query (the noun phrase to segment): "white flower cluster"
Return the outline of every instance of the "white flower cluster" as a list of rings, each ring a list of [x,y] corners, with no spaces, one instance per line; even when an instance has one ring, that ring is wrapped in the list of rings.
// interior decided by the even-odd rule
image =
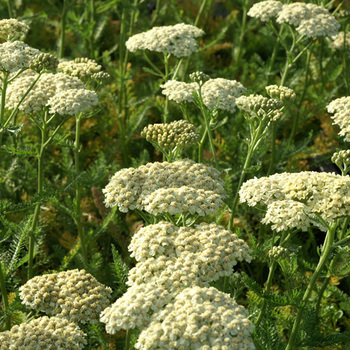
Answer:
[[[180,121],[175,121],[168,124],[161,123],[157,124],[150,124],[143,129],[141,136],[146,138],[147,141],[158,144],[161,147],[167,149],[172,149],[176,147],[181,148],[189,147],[196,143],[199,140],[200,136],[196,129],[194,125],[185,120],[178,120]]]
[[[63,61],[58,64],[58,71],[59,71],[68,75],[74,76],[84,81],[90,78],[95,74],[101,72],[102,66],[97,64],[97,62],[91,59],[85,58],[77,58],[70,61]]]
[[[267,205],[267,212],[263,222],[273,224],[273,228],[278,231],[290,228],[297,228],[304,231],[311,225],[317,226],[324,231],[326,229],[315,219],[318,214],[328,225],[338,218],[350,215],[350,176],[342,176],[330,173],[305,171],[298,173],[287,173],[275,174],[268,177],[256,178],[246,181],[242,186],[239,192],[241,203],[247,202],[248,206]]]
[[[19,107],[20,110],[26,113],[32,113],[40,110],[48,105],[48,101],[59,92],[74,89],[85,89],[84,85],[78,78],[69,76],[62,73],[52,74],[54,73],[43,73],[33,88],[25,98]],[[7,93],[7,100],[6,107],[9,109],[15,109],[17,105],[38,76],[38,74],[29,70],[27,74],[23,74],[16,79],[8,86]]]
[[[120,211],[125,212],[136,209],[150,211],[154,210],[158,213],[161,202],[161,198],[156,198],[156,191],[163,189],[172,189],[168,192],[170,202],[163,198],[165,204],[169,213],[178,212],[178,206],[182,205],[182,211],[186,209],[185,205],[198,206],[197,212],[202,212],[200,206],[206,202],[204,197],[202,203],[195,198],[193,203],[188,201],[192,200],[187,196],[187,203],[183,200],[179,197],[179,192],[174,190],[186,186],[190,188],[195,192],[198,190],[198,196],[210,196],[215,202],[215,206],[224,202],[219,201],[217,195],[223,200],[226,196],[223,182],[219,171],[212,167],[196,163],[191,160],[186,159],[171,163],[165,162],[161,162],[149,163],[138,168],[125,168],[116,173],[111,179],[109,183],[103,191],[106,197],[105,202],[107,207],[118,206]],[[153,200],[156,204],[154,207],[150,204]],[[181,199],[179,203],[175,202],[174,199]]]
[[[342,97],[334,100],[327,105],[327,109],[328,113],[335,113],[331,117],[334,121],[334,123],[338,125],[340,129],[339,135],[343,137],[345,141],[350,141],[350,96]]]
[[[165,52],[173,55],[179,58],[191,55],[197,48],[196,38],[200,37],[204,35],[204,31],[192,25],[189,25],[182,23],[171,26],[154,27],[149,31],[137,34],[129,38],[126,42],[126,46],[129,51],[134,52],[138,50],[148,50],[158,52]]]
[[[111,288],[107,287],[100,283],[90,274],[83,270],[76,269],[57,273],[39,276],[34,277],[20,287],[20,297],[23,303],[31,308],[40,310],[48,314],[66,318],[74,322],[89,323],[97,323],[100,312],[109,305],[109,298],[112,291]]]
[[[220,78],[210,79],[203,84],[201,91],[204,105],[209,109],[213,110],[218,101],[218,109],[226,110],[234,114],[236,107],[236,98],[246,92],[246,88],[240,83],[235,80],[231,80]]]
[[[264,22],[268,21],[273,18],[277,17],[277,16],[282,9],[283,5],[280,1],[260,1],[262,2],[255,3],[249,10],[247,14],[251,17],[260,19],[260,20]]]
[[[174,80],[169,80],[164,84],[160,86],[163,90],[162,89],[162,94],[163,94],[169,98],[169,100],[173,100],[177,103],[181,103],[186,101],[189,102],[193,102],[194,98],[193,93],[198,93],[198,89],[199,87],[197,83],[187,83]]]
[[[336,50],[340,50],[344,49],[346,50],[350,49],[350,33],[347,33],[345,37],[344,34],[344,32],[342,31],[337,34],[338,35],[332,36],[332,41],[330,45],[332,48]]]
[[[183,213],[190,213],[191,215],[206,216],[212,214],[216,214],[222,206],[225,206],[221,195],[213,191],[195,188],[187,186],[182,186],[179,188],[160,188],[149,194],[144,201],[144,210],[149,213],[155,216],[164,213],[168,213],[171,215],[175,215]]]
[[[141,329],[147,326],[150,322],[153,315],[163,309],[165,305],[169,303],[173,297],[165,287],[154,283],[134,285],[128,289],[125,294],[109,307],[102,311],[100,317],[100,321],[106,324],[106,330],[108,334],[113,334],[122,329],[131,329],[136,327]]]
[[[162,222],[142,228],[133,236],[129,249],[138,262],[134,268],[130,270],[128,285],[156,282],[160,285],[164,285],[169,290],[177,290],[195,284],[206,286],[208,282],[211,282],[228,275],[232,272],[232,267],[236,265],[238,261],[251,261],[250,250],[245,242],[231,232],[216,224],[202,223],[193,227],[178,227],[168,222]]]
[[[169,304],[155,316],[147,328],[143,329],[135,346],[136,349],[144,350],[163,349],[186,349],[217,350],[221,349],[226,350],[251,350],[255,349],[254,343],[250,337],[254,327],[247,317],[247,313],[245,309],[234,301],[229,294],[223,293],[212,287],[208,288],[193,287],[186,289],[176,296],[174,302]]]
[[[52,114],[56,113],[62,115],[76,115],[82,112],[89,110],[94,106],[98,105],[98,97],[95,91],[88,90],[84,88],[85,89],[70,89],[61,91],[57,93],[48,100],[47,105],[50,107],[49,112]]]
[[[272,85],[270,85],[265,88],[267,93],[271,98],[279,100],[283,102],[284,103],[286,102],[295,100],[296,96],[294,90],[284,86]]]
[[[178,227],[169,222],[162,221],[157,224],[147,226],[142,228],[133,236],[129,249],[138,262],[134,268],[130,270],[127,283],[129,287],[128,291],[112,305],[102,312],[100,320],[106,324],[107,332],[113,334],[121,329],[128,329],[137,327],[141,329],[146,327],[157,318],[159,313],[163,312],[165,306],[174,301],[174,298],[186,288],[196,286],[209,287],[209,283],[232,273],[232,268],[240,261],[251,261],[251,251],[245,242],[229,231],[218,225],[204,223],[191,227]],[[222,334],[215,336],[220,338]]]
[[[12,327],[11,330],[0,333],[0,350],[20,350],[18,349],[33,350],[41,349],[50,350],[82,350],[87,343],[84,332],[74,323],[62,318],[44,316],[33,320],[28,323],[24,323]]]
[[[331,15],[327,9],[316,5],[299,2],[288,4],[283,4],[278,1],[262,1],[252,6],[248,13],[249,16],[258,18],[262,21],[268,21],[274,18],[276,18],[277,23],[287,23],[296,27],[297,32],[308,37],[329,36],[333,36],[337,34],[340,28],[340,24],[333,15]]]
[[[249,115],[254,118],[258,116],[259,118],[263,118],[267,116],[274,121],[278,120],[283,114],[283,103],[276,99],[272,98],[268,98],[261,95],[251,95],[247,96],[241,96],[236,99],[237,106],[240,110],[245,112]]]
[[[28,68],[30,63],[35,56],[41,53],[40,51],[29,46],[21,41],[16,41],[12,42],[7,40],[7,42],[0,44],[0,71],[14,72],[24,68]]]
[[[236,105],[236,98],[246,92],[246,88],[240,83],[235,80],[231,80],[220,78],[206,80],[201,87],[201,93],[204,105],[212,111],[218,103],[217,108],[228,111],[232,113],[235,111]],[[171,80],[160,86],[163,88],[162,93],[167,96],[170,100],[174,100],[175,102],[180,103],[185,101],[192,102],[194,101],[193,93],[199,93],[199,86],[198,82],[188,83]]]
[[[12,18],[10,19],[4,19],[0,20],[0,36],[4,38],[5,40],[10,41],[11,41],[23,38],[27,33],[30,28],[29,27],[26,23],[17,20],[17,19]]]

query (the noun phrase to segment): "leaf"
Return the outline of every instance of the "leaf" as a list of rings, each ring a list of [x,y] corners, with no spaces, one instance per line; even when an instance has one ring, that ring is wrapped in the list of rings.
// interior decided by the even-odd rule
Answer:
[[[114,276],[116,277],[116,281],[118,285],[118,289],[123,293],[125,293],[127,289],[126,283],[128,274],[129,273],[129,269],[126,263],[123,261],[121,256],[113,244],[111,245],[112,251],[113,261],[114,263],[112,264],[113,272]]]

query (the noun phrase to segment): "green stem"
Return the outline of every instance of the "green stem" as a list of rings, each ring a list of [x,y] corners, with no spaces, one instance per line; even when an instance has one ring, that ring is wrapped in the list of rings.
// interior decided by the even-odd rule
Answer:
[[[293,119],[293,123],[291,132],[288,141],[288,145],[289,147],[294,139],[299,122],[300,117],[300,113],[302,105],[303,102],[308,88],[309,80],[309,72],[311,56],[312,50],[307,50],[306,64],[305,77],[303,92],[301,97],[295,117]]]
[[[313,274],[305,292],[302,299],[302,303],[305,304],[308,302],[310,296],[321,273],[323,268],[331,253],[334,247],[333,245],[334,241],[335,231],[336,233],[337,224],[333,224],[328,231],[325,239],[324,244],[320,258],[317,266]],[[286,350],[296,350],[296,342],[299,329],[303,314],[304,310],[301,306],[298,311],[296,318],[294,322],[290,337],[287,345]]]
[[[195,26],[197,26],[202,15],[204,10],[207,3],[207,0],[202,0],[202,3],[201,4],[195,20],[194,25]]]
[[[5,128],[4,124],[5,114],[5,107],[6,97],[6,93],[8,82],[9,73],[5,71],[6,72],[3,72],[2,86],[1,91],[1,96],[0,115],[0,148],[2,144],[2,140],[3,132]]]
[[[242,24],[240,28],[240,34],[238,48],[234,57],[235,57],[235,61],[236,69],[239,67],[240,59],[241,61],[242,50],[244,42],[245,30],[246,30],[247,14],[250,0],[245,0],[243,5]]]
[[[228,229],[232,231],[233,227],[233,223],[235,211],[238,204],[239,198],[239,191],[245,178],[252,156],[254,152],[254,151],[259,144],[262,138],[261,137],[263,133],[264,124],[265,120],[260,120],[258,128],[253,132],[252,133],[250,142],[248,146],[247,156],[246,157],[237,187],[234,199],[232,203],[230,216],[229,221]]]
[[[9,309],[8,296],[6,288],[6,273],[5,264],[2,262],[0,262],[0,287],[4,309],[5,319],[6,330],[10,330],[11,326],[11,321],[9,313]]]
[[[65,35],[66,27],[66,20],[68,9],[67,4],[67,0],[63,0],[63,6],[61,15],[60,30],[60,37],[58,51],[58,58],[63,58],[64,56]]]
[[[37,194],[40,195],[43,189],[43,179],[44,181],[43,175],[44,165],[43,167],[44,161],[44,154],[47,143],[47,123],[48,113],[49,112],[45,111],[42,125],[41,130],[41,142],[40,151],[38,157],[38,173],[37,177],[38,181],[37,186]],[[32,222],[29,233],[29,240],[28,263],[28,272],[27,276],[30,280],[33,276],[33,270],[34,248],[34,240],[35,232],[38,226],[40,210],[41,204],[39,199],[37,204],[36,204],[33,217]]]
[[[126,332],[125,347],[124,349],[127,350],[131,349],[130,348],[131,332],[131,331],[129,328]]]
[[[86,239],[84,229],[81,220],[81,189],[80,185],[77,180],[75,183],[75,190],[76,194],[75,201],[75,211],[74,220],[76,224],[81,243],[81,247],[84,266],[86,267],[88,266],[87,249]],[[81,114],[76,117],[76,130],[74,148],[75,170],[75,176],[78,177],[80,173],[80,135],[81,119],[82,115]]]
[[[6,1],[9,15],[9,18],[14,18],[14,13],[12,5],[12,0],[8,0]]]
[[[199,144],[198,157],[198,162],[201,163],[203,162],[203,157],[204,143],[207,136],[207,128],[205,128],[205,129],[200,142]]]
[[[91,32],[90,34],[89,41],[89,45],[90,57],[95,58],[94,45],[94,41],[95,23],[96,25],[95,19],[96,13],[95,4],[95,0],[90,0],[90,6],[89,4],[90,12],[90,17],[89,15],[90,24],[92,24]]]

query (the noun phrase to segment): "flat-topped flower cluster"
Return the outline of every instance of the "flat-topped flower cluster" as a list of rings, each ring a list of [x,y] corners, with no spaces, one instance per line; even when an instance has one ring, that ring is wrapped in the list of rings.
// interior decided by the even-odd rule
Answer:
[[[333,119],[335,124],[337,124],[340,128],[339,135],[343,137],[345,141],[350,141],[350,96],[345,96],[336,99],[331,102],[327,105],[327,109],[328,113],[333,113],[334,115],[330,117]]]
[[[136,266],[130,270],[128,282],[129,288],[127,292],[113,304],[102,312],[101,321],[105,323],[107,332],[113,334],[121,329],[140,328],[141,333],[138,343],[138,349],[157,349],[162,343],[164,348],[177,348],[183,344],[185,347],[200,341],[203,346],[213,346],[224,345],[231,349],[237,349],[238,343],[242,345],[242,349],[254,349],[250,336],[252,329],[252,324],[246,317],[246,312],[243,307],[237,305],[229,295],[209,287],[209,283],[232,273],[232,267],[236,265],[238,261],[251,261],[251,252],[246,243],[231,232],[218,225],[202,223],[193,227],[178,227],[171,223],[162,221],[157,224],[147,226],[141,229],[133,236],[129,249],[137,261]],[[151,336],[152,330],[167,328],[169,318],[180,318],[192,324],[192,341],[188,335],[188,329],[183,328],[181,324],[173,324],[174,329],[178,327],[174,336],[167,337],[168,335]],[[210,325],[198,332],[194,332],[195,328],[201,329],[203,321],[207,326],[212,317],[218,321],[218,326]],[[240,338],[236,340],[238,327],[244,330]],[[188,307],[187,311],[181,308],[181,299]],[[195,299],[197,294],[203,300],[207,300],[204,304]],[[202,321],[196,318],[197,311],[202,314]],[[232,325],[225,331],[221,327],[227,328],[228,323]],[[220,306],[215,303],[221,300]]]
[[[142,33],[137,34],[129,38],[126,42],[126,46],[129,51],[134,52],[138,50],[146,50],[158,52],[164,52],[175,56],[179,58],[188,56],[197,50],[198,45],[196,39],[204,35],[204,31],[192,25],[189,25],[182,23],[171,26],[154,27],[150,30]]]
[[[313,224],[323,230],[327,230],[326,225],[329,225],[338,218],[350,215],[350,177],[327,173],[307,171],[298,173],[287,173],[275,174],[268,177],[256,178],[246,181],[242,186],[239,192],[241,203],[245,202],[250,206],[262,205],[267,207],[267,212],[262,222],[268,224],[272,224],[272,228],[279,231],[296,228],[305,231]],[[317,219],[320,217],[322,221]]]
[[[275,19],[278,24],[286,23],[296,27],[296,31],[301,35],[308,37],[328,36],[331,37],[338,34],[340,26],[340,24],[333,15],[330,14],[328,10],[320,6],[299,2],[284,4],[278,1],[264,1],[254,4],[248,12],[248,15],[252,17],[258,18],[262,21],[268,21]]]
[[[103,191],[106,197],[105,202],[106,206],[110,207],[117,206],[120,211],[125,212],[136,209],[145,211],[151,214],[156,215],[164,212],[173,215],[188,212],[193,215],[205,216],[211,213],[216,213],[224,204],[224,200],[226,197],[223,180],[219,171],[214,168],[202,164],[198,164],[191,160],[186,159],[171,163],[165,162],[161,163],[157,162],[153,163],[149,163],[138,168],[128,168],[118,171],[111,179],[109,183]]]

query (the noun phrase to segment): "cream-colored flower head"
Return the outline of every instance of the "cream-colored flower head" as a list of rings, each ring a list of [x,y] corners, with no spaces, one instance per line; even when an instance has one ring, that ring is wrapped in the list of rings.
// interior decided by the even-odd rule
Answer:
[[[49,112],[52,114],[56,113],[62,115],[76,115],[82,112],[90,110],[94,106],[98,105],[98,97],[95,91],[88,90],[84,88],[85,89],[72,89],[60,91],[48,100],[47,105],[50,107]]]
[[[284,258],[288,256],[288,249],[284,247],[280,246],[274,246],[269,250],[267,255],[268,255],[269,258],[277,259]]]
[[[179,58],[188,56],[197,50],[198,45],[196,39],[204,35],[204,31],[192,25],[189,25],[182,23],[171,26],[154,27],[149,31],[137,34],[129,38],[126,42],[126,46],[129,51],[134,52],[138,50],[148,50],[158,52],[165,52]]]
[[[68,320],[56,317],[50,317],[44,316],[33,320],[28,323],[24,323],[12,327],[11,330],[0,333],[0,350],[35,350],[39,349],[52,350],[82,350],[87,343],[84,332],[73,322],[69,322]]]
[[[261,118],[268,116],[271,120],[275,121],[279,119],[282,115],[283,103],[277,99],[269,98],[265,97],[261,95],[251,95],[247,96],[242,96],[236,99],[237,107],[242,111],[243,111],[251,117],[254,118],[257,116]]]
[[[273,18],[277,17],[277,16],[282,9],[283,5],[280,1],[260,1],[262,2],[255,3],[250,9],[247,14],[251,17],[257,18],[264,22],[271,20]]]
[[[300,2],[294,2],[296,3],[287,4],[283,5],[282,9],[279,14],[277,18],[277,23],[287,23],[294,26],[299,26],[304,20],[308,20],[322,14],[322,15],[329,14],[328,10],[322,7],[312,4],[308,4]]]
[[[131,252],[131,257],[135,257],[138,262],[146,262],[146,265],[158,266],[157,267],[162,275],[169,273],[162,270],[168,269],[171,275],[175,270],[170,266],[162,265],[163,259],[168,258],[174,260],[178,259],[183,261],[188,260],[192,261],[191,271],[194,275],[189,277],[201,283],[211,282],[221,277],[229,275],[232,271],[232,267],[236,265],[238,261],[251,261],[251,252],[246,243],[231,232],[216,224],[212,224],[202,223],[193,227],[178,227],[168,222],[162,221],[154,225],[149,225],[139,230],[132,238],[129,248]],[[133,281],[138,284],[144,278],[137,272],[144,269],[141,264],[137,264],[138,268],[131,272],[129,282]],[[155,271],[153,275],[149,275],[145,277],[147,281],[155,279],[153,278],[160,273]]]
[[[11,41],[18,40],[24,37],[27,33],[30,28],[29,27],[26,23],[17,20],[17,19],[12,18],[10,19],[6,19],[0,20],[0,37],[4,38],[7,41]]]
[[[331,47],[336,50],[343,50],[341,49],[349,50],[350,48],[350,33],[347,33],[345,37],[344,36],[344,32],[342,31],[336,35],[332,36],[332,40],[330,44]]]
[[[40,51],[29,46],[23,42],[17,41],[12,42],[8,40],[7,42],[0,44],[0,70],[2,71],[13,72],[17,71],[21,69],[28,68],[30,63],[35,56],[41,53]]]
[[[167,305],[164,309],[154,316],[152,321],[146,328],[141,331],[138,341],[135,345],[135,348],[141,350],[164,349],[199,349],[208,350],[212,349],[243,350],[253,350],[255,347],[251,337],[254,327],[247,317],[248,315],[244,307],[239,305],[227,294],[219,291],[213,287],[207,288],[194,287],[186,289],[175,297],[174,302]]]
[[[272,85],[268,85],[270,86],[266,86],[266,91],[268,95],[272,98],[282,101],[284,103],[286,102],[295,100],[296,96],[294,90],[284,86]]]
[[[316,218],[318,215],[326,222],[330,224],[340,217],[347,217],[350,213],[350,176],[342,176],[330,173],[314,172],[302,172],[300,173],[287,173],[275,174],[268,177],[256,178],[246,181],[242,186],[239,192],[241,203],[247,202],[249,206],[263,205],[267,206],[267,212],[263,222],[273,224],[273,228],[279,231],[289,228],[296,228],[305,231],[312,225],[318,226],[320,229],[325,230],[324,226],[320,225]]]
[[[180,121],[175,121],[168,124],[150,124],[143,129],[141,136],[146,138],[147,141],[154,143],[158,145],[162,148],[171,150],[176,147],[180,148],[184,148],[189,147],[197,143],[200,137],[199,133],[196,130],[195,126],[185,120],[178,120]]]
[[[95,74],[101,71],[101,65],[98,65],[96,61],[86,58],[77,58],[70,61],[63,61],[59,63],[58,68],[59,71],[68,75],[74,76],[79,78],[85,81],[91,78]]]
[[[339,32],[340,25],[333,15],[331,15],[327,9],[313,4],[308,4],[299,2],[284,5],[277,18],[277,23],[287,23],[296,27],[299,34],[309,37],[326,36],[334,36]]]
[[[203,84],[201,91],[204,105],[209,109],[213,110],[218,102],[218,109],[225,110],[234,113],[236,108],[236,98],[245,93],[246,89],[243,85],[235,80],[231,80],[220,78],[210,79]]]
[[[110,304],[109,300],[112,290],[99,282],[90,274],[83,270],[76,269],[57,273],[39,276],[30,279],[27,283],[20,287],[20,298],[24,304],[34,309],[37,309],[48,314],[66,318],[74,322],[89,323],[97,323],[100,312]]]
[[[335,17],[330,14],[320,14],[313,18],[302,21],[300,25],[296,29],[299,34],[309,37],[328,36],[330,37],[335,36],[339,32],[340,24]]]
[[[174,80],[169,80],[164,84],[160,86],[162,89],[162,94],[163,94],[168,97],[169,100],[173,100],[177,103],[181,103],[186,101],[189,102],[193,102],[194,98],[193,93],[198,93],[198,91],[199,87],[197,83],[189,83],[181,82]]]
[[[105,202],[107,207],[118,206],[119,210],[123,212],[136,209],[143,210],[156,210],[160,203],[154,196],[156,191],[163,189],[179,189],[184,186],[190,187],[192,191],[201,190],[200,196],[205,195],[202,191],[208,191],[208,195],[219,195],[222,201],[226,195],[223,182],[219,171],[212,167],[196,163],[191,160],[186,159],[171,163],[165,162],[161,163],[157,162],[153,163],[149,163],[136,169],[132,168],[123,169],[116,173],[111,179],[109,183],[103,191],[106,197]],[[153,208],[149,206],[152,200],[158,202]],[[171,194],[174,198],[180,193],[175,191]],[[194,205],[196,204],[194,199]]]
[[[20,110],[26,113],[32,113],[38,111],[47,106],[49,99],[59,92],[74,89],[85,89],[84,84],[78,78],[69,76],[62,73],[52,74],[54,73],[43,73],[33,88],[25,98],[19,107]],[[37,73],[29,72],[26,74],[21,75],[10,84],[9,85],[7,91],[7,96],[6,107],[9,109],[15,109],[17,105],[38,76]]]
[[[334,100],[327,105],[327,109],[328,113],[335,113],[331,118],[333,119],[334,123],[338,125],[340,129],[339,135],[343,137],[345,141],[350,141],[350,96],[342,97]]]
[[[146,284],[134,285],[129,288],[125,294],[109,307],[102,311],[100,317],[100,321],[106,324],[106,330],[108,334],[113,334],[122,329],[128,329],[137,328],[141,329],[147,326],[151,320],[153,314],[163,309],[166,304],[172,299],[172,295],[162,286],[155,283],[148,283]]]

